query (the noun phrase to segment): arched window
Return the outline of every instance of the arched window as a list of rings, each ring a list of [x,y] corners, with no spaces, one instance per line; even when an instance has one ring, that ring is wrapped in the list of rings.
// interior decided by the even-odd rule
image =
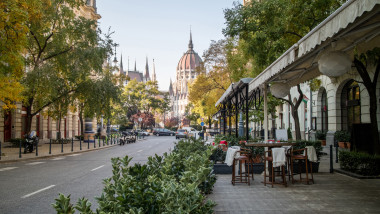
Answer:
[[[352,127],[352,124],[361,122],[361,117],[360,96],[360,90],[359,86],[357,82],[353,80],[350,80],[344,87],[342,91],[341,101],[342,119],[342,129],[345,130],[351,131]]]
[[[322,118],[321,116],[322,121],[321,126],[322,124],[322,131],[327,131],[328,129],[328,109],[327,94],[325,88],[322,93],[321,104],[321,108]]]

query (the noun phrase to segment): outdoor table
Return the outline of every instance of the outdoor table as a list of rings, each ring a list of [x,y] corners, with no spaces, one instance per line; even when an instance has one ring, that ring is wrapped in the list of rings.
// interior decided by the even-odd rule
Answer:
[[[292,146],[296,144],[297,143],[287,142],[281,142],[265,143],[249,142],[249,141],[245,143],[245,146],[250,147],[268,147],[268,150],[272,151],[271,150],[272,148],[277,147],[288,146]],[[271,170],[269,170],[269,175],[270,181],[273,177],[274,181],[275,179],[274,175],[272,178]],[[272,163],[269,163],[269,167],[271,167]]]

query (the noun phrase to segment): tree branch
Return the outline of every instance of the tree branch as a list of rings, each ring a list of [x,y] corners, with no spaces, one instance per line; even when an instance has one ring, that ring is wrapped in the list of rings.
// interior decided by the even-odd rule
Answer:
[[[300,94],[298,99],[295,105],[295,109],[299,109],[298,108],[302,101],[304,93],[303,95],[303,93],[300,88],[300,86],[301,85],[297,84],[297,89],[299,93]]]
[[[40,112],[45,108],[47,107],[58,100],[67,95],[71,93],[76,91],[76,89],[71,89],[73,90],[70,90],[64,93],[52,100],[48,102],[37,110],[32,114],[31,115],[32,117],[39,113]]]
[[[302,38],[302,36],[295,32],[287,31],[286,30],[285,34],[291,34],[296,36],[300,38]]]
[[[73,49],[73,46],[70,47],[62,51],[51,55],[43,59],[43,61],[45,61],[52,58],[57,56],[68,52]]]

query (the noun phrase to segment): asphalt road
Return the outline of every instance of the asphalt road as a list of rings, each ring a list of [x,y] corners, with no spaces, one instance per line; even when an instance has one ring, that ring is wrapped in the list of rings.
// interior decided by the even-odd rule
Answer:
[[[165,152],[169,152],[174,145],[175,137],[171,136],[149,136],[144,140],[122,146],[117,145],[109,148],[83,153],[69,155],[46,159],[41,159],[30,161],[25,161],[6,164],[0,164],[0,214],[16,213],[18,214],[25,213],[29,214],[36,213],[56,213],[51,205],[60,192],[66,195],[71,194],[71,203],[75,204],[78,198],[84,197],[89,199],[92,204],[93,211],[97,206],[95,197],[100,196],[103,188],[102,180],[112,176],[111,158],[128,156],[133,157],[131,164],[138,162],[145,163],[148,157],[156,154],[161,155]]]

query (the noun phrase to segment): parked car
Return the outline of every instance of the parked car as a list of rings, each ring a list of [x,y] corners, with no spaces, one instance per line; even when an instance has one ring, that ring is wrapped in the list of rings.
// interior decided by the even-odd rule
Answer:
[[[182,127],[182,129],[186,130],[188,134],[188,137],[195,137],[193,138],[197,139],[199,135],[198,136],[199,131],[195,130],[194,128],[188,127]]]
[[[154,130],[153,134],[157,136],[174,136],[175,134],[175,132],[167,129],[158,129]]]
[[[176,136],[175,134],[176,139],[183,138],[188,138],[188,134],[186,130],[184,129],[178,129],[176,132]]]
[[[213,136],[219,134],[219,129],[206,129],[206,132],[211,136]]]
[[[138,133],[142,136],[148,136],[151,134],[149,132],[142,130],[137,130]]]

